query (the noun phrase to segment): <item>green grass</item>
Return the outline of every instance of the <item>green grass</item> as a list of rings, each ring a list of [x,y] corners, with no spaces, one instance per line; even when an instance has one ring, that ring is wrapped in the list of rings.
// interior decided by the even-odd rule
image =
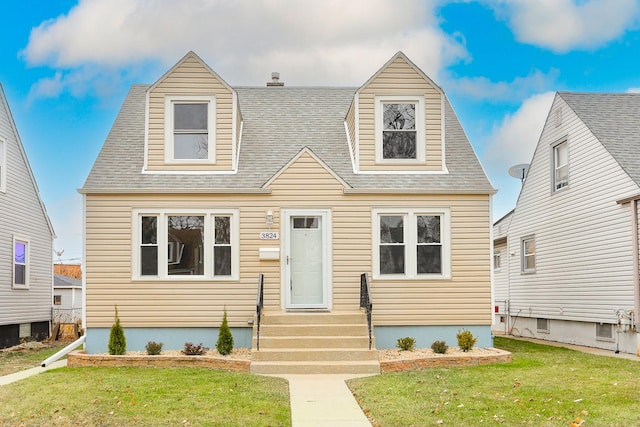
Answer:
[[[291,421],[287,380],[275,378],[194,368],[159,369],[147,368],[63,368],[42,373],[38,375],[0,388],[0,425],[51,426],[232,426],[289,426]]]
[[[6,351],[0,351],[0,376],[3,376],[23,370],[35,367],[40,366],[43,361],[68,345],[70,343],[64,343],[49,347],[37,349],[30,349]]]
[[[349,385],[360,404],[377,426],[473,426],[492,425],[515,426],[569,426],[573,423],[584,426],[638,426],[640,422],[640,362],[629,360],[585,354],[567,349],[496,337],[494,346],[514,353],[511,363],[467,368],[448,368],[428,369],[423,371],[388,374],[349,381]]]

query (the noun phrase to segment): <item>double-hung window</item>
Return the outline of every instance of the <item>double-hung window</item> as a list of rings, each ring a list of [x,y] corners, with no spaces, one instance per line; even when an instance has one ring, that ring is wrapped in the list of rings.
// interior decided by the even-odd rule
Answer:
[[[536,270],[536,248],[534,236],[529,236],[522,239],[521,242],[522,257],[521,258],[521,271],[524,273],[534,273]]]
[[[425,121],[424,104],[424,97],[417,97],[378,96],[375,102],[376,162],[424,162],[425,154],[424,125]]]
[[[133,223],[134,237],[134,279],[162,279],[171,280],[176,279],[237,280],[239,270],[238,219],[238,210],[211,211],[191,210],[186,211],[148,210],[139,210],[134,213]]]
[[[568,174],[569,170],[568,161],[568,148],[567,141],[565,140],[557,144],[552,147],[553,151],[553,191],[556,191],[568,186]]]
[[[14,238],[13,243],[13,288],[28,288],[29,284],[29,241],[22,239]]]
[[[374,277],[381,278],[415,279],[422,278],[448,278],[450,274],[449,257],[449,210],[405,210],[375,209],[373,215],[374,233],[373,237],[374,245]]]
[[[215,163],[215,96],[191,96],[187,97],[167,96],[165,100],[165,158],[168,163]]]
[[[494,263],[493,268],[498,271],[501,269],[501,252],[495,252],[493,256]]]
[[[6,144],[4,140],[0,139],[0,192],[6,192],[6,158],[7,157],[6,152]]]

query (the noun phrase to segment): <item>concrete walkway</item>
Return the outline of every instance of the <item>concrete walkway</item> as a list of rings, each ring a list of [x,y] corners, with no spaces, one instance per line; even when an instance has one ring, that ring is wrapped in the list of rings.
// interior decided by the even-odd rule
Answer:
[[[371,423],[361,409],[346,384],[344,380],[368,375],[332,375],[293,374],[278,376],[289,380],[292,427],[338,426],[343,427],[371,427]]]
[[[6,385],[40,373],[48,370],[57,368],[66,367],[67,362],[66,359],[54,362],[49,365],[45,367],[36,367],[21,371],[11,374],[4,376],[0,376],[0,386]]]

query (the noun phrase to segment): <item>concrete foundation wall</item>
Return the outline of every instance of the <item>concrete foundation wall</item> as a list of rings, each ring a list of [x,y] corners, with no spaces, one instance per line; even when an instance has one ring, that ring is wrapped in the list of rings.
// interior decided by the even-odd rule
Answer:
[[[215,348],[219,333],[219,328],[124,328],[127,347],[127,351],[146,351],[145,346],[150,341],[163,342],[163,350],[178,350],[183,349],[186,342],[190,342],[197,345],[201,343],[208,348]],[[107,353],[110,332],[110,328],[87,328],[85,348],[87,354]],[[234,341],[234,348],[251,348],[252,328],[231,328]]]
[[[476,346],[482,348],[493,347],[493,342],[491,334],[490,326],[472,326],[458,325],[456,326],[375,326],[374,332],[376,347],[378,349],[387,349],[396,348],[398,338],[411,337],[416,339],[416,348],[430,348],[432,343],[437,340],[446,342],[449,347],[457,347],[457,341],[456,334],[463,329],[469,330],[477,339]]]
[[[548,332],[541,331],[537,329],[537,318],[520,317],[516,319],[514,317],[506,318],[506,315],[504,320],[508,320],[511,332],[514,336],[518,336],[585,346],[614,351],[618,348],[621,353],[637,354],[638,342],[638,334],[633,332],[621,332],[618,334],[614,324],[612,328],[612,339],[596,338],[596,323],[590,322],[580,322],[549,319],[549,328]],[[505,328],[505,324],[499,322],[499,315],[493,325],[494,332],[498,334],[504,334]]]

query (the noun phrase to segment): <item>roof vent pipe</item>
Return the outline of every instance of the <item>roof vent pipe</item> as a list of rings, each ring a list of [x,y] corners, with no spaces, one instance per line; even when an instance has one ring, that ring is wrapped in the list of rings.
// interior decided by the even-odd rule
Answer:
[[[280,82],[279,80],[280,76],[279,72],[272,72],[271,75],[272,80],[271,82],[267,82],[267,87],[279,87],[284,86],[284,82]]]

